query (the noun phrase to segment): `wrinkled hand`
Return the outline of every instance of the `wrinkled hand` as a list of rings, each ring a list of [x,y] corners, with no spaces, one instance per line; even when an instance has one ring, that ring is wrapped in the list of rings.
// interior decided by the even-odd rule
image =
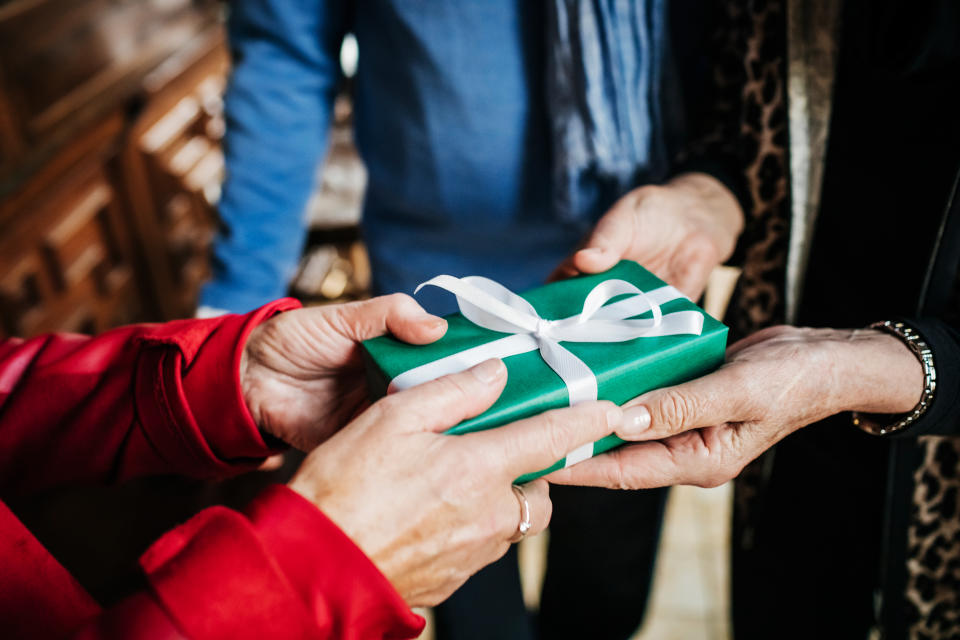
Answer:
[[[585,273],[597,273],[611,269],[621,258],[636,261],[693,299],[700,298],[712,270],[731,255],[743,225],[743,214],[736,199],[730,191],[712,176],[700,173],[682,174],[663,186],[646,186],[635,189],[619,200],[600,220],[581,248],[563,262],[553,274],[553,280]]]
[[[296,310],[277,315],[253,330],[246,344],[240,368],[241,384],[246,402],[254,421],[262,430],[303,451],[308,451],[325,440],[368,404],[368,392],[363,373],[359,342],[389,332],[401,340],[415,344],[426,344],[441,338],[447,329],[445,320],[428,314],[409,296],[397,294],[361,302]]]
[[[619,426],[622,411],[609,402],[588,403],[550,412],[495,429],[459,436],[444,435],[440,432],[487,409],[500,394],[507,380],[506,369],[500,360],[490,360],[462,373],[451,375],[381,399],[309,455],[289,485],[317,505],[367,554],[411,606],[432,605],[444,600],[474,572],[505,554],[520,522],[520,503],[510,487],[515,477],[547,467],[578,446],[599,439]],[[524,486],[530,507],[533,536],[547,527],[551,513],[547,482],[540,479]]]
[[[839,412],[853,410],[884,414],[904,413],[913,409],[923,392],[923,370],[916,358],[896,337],[874,330],[806,329],[782,326],[764,330],[733,345],[727,352],[727,363],[716,372],[684,384],[649,392],[628,403],[630,414],[643,406],[647,414],[625,422],[618,434],[624,439],[645,442],[629,445],[550,475],[551,482],[635,489],[682,484],[717,486],[737,476],[744,466],[781,439],[801,427]]]

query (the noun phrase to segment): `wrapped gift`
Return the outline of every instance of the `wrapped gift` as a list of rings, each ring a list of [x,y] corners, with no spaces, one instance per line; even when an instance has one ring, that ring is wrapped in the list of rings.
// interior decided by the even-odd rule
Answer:
[[[492,280],[479,277],[457,278],[441,275],[420,286],[439,286],[455,295],[461,312],[448,316],[448,331],[442,339],[425,347],[407,344],[387,335],[364,342],[369,384],[375,398],[468,368],[493,357],[502,358],[508,370],[508,382],[501,396],[489,410],[450,429],[448,433],[461,434],[495,427],[551,409],[601,398],[621,404],[649,390],[682,382],[709,373],[723,362],[728,329],[672,287],[667,285],[635,262],[623,261],[607,272],[556,282],[516,295]],[[524,482],[623,444],[615,435],[577,449],[553,466],[518,480]]]

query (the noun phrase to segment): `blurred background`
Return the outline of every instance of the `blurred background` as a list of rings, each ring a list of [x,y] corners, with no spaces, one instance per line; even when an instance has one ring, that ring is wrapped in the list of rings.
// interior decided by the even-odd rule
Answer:
[[[24,337],[50,331],[99,332],[124,323],[193,317],[199,286],[209,274],[209,247],[217,226],[217,206],[224,169],[220,143],[225,127],[221,104],[230,62],[223,28],[224,6],[215,0],[0,0],[0,335]],[[134,561],[152,538],[209,503],[242,504],[266,482],[282,480],[295,459],[284,468],[216,486],[178,478],[152,478],[111,489],[81,488],[54,492],[13,508],[46,545],[102,603],[110,604],[139,584]],[[671,496],[648,620],[638,638],[726,638],[728,528],[730,491],[681,488]],[[344,77],[328,159],[309,205],[310,237],[289,293],[311,305],[366,297],[371,273],[357,226],[366,174],[352,143],[350,81],[358,56],[355,41],[348,38],[341,54]],[[535,609],[544,549],[543,536],[525,542],[521,552],[528,605]],[[722,318],[724,286],[714,288],[707,309]]]
[[[222,24],[224,7],[214,0],[78,0],[68,3],[34,0],[0,0],[0,333],[23,336],[48,331],[100,331],[125,322],[191,317],[199,285],[209,273],[208,250],[215,228],[223,161],[219,146],[224,130],[221,100],[229,65]],[[351,108],[346,92],[336,105],[336,130],[321,186],[310,204],[311,240],[292,290],[308,301],[362,297],[370,273],[359,245],[356,224],[366,175],[350,141]],[[345,56],[355,64],[356,48],[345,47]]]

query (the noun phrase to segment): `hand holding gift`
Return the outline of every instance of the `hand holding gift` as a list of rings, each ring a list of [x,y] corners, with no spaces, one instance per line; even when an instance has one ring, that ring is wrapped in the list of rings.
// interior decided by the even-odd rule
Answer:
[[[622,424],[621,408],[597,401],[523,420],[494,431],[455,438],[438,433],[489,408],[507,381],[504,365],[497,359],[376,402],[342,428],[336,422],[366,405],[358,358],[359,339],[391,331],[412,341],[429,342],[443,333],[443,321],[425,314],[409,297],[397,296],[347,306],[294,310],[296,302],[283,299],[244,315],[124,327],[93,337],[55,334],[0,342],[0,376],[10,384],[3,397],[0,424],[5,443],[0,478],[6,491],[21,498],[50,487],[168,473],[207,478],[245,471],[270,453],[269,434],[305,448],[320,441],[287,488],[269,486],[241,512],[221,506],[206,508],[156,541],[139,561],[150,587],[103,611],[0,499],[0,557],[4,558],[2,628],[17,637],[80,635],[136,637],[143,629],[193,637],[414,637],[423,623],[406,605],[436,604],[484,565],[500,557],[517,537],[544,529],[552,511],[545,480],[516,488],[513,478],[545,466],[570,449],[609,434]]]
[[[564,278],[583,273],[592,274],[606,271],[622,260],[636,261],[692,299],[697,299],[702,294],[711,271],[730,256],[743,226],[743,214],[734,195],[714,177],[703,173],[686,173],[678,176],[664,185],[651,185],[640,187],[626,194],[604,215],[579,249],[566,259],[555,271],[554,278]]]
[[[309,456],[289,485],[317,505],[352,538],[411,605],[434,605],[444,600],[472,574],[503,555],[518,533],[536,535],[548,525],[552,510],[546,481],[538,480],[523,486],[520,505],[512,486],[513,478],[541,469],[574,448],[612,433],[621,423],[621,410],[611,403],[595,402],[545,413],[491,431],[452,438],[442,434],[452,426],[484,411],[496,400],[507,381],[506,369],[500,360],[489,360],[467,371],[447,376],[379,400]]]
[[[783,326],[766,329],[734,344],[727,352],[727,362],[716,372],[680,385],[655,390],[633,400],[625,406],[646,408],[650,418],[617,432],[622,438],[639,442],[552,475],[550,482],[630,489],[686,484],[715,487],[737,476],[745,465],[783,438],[802,427],[839,412],[851,410],[882,414],[906,413],[916,406],[923,388],[923,373],[918,359],[896,337],[874,330],[807,329]]]
[[[427,283],[445,288],[456,295],[462,312],[448,317],[448,330],[444,338],[428,346],[412,346],[387,336],[365,342],[372,390],[380,393],[407,388],[467,368],[489,357],[505,358],[510,380],[499,400],[487,411],[449,430],[458,434],[488,429],[550,409],[602,398],[621,405],[639,392],[687,380],[716,368],[722,362],[727,330],[675,289],[668,286],[634,262],[624,261],[606,273],[556,282],[518,296],[488,279],[440,276]],[[609,437],[571,452],[552,466],[520,480],[527,480],[574,463],[623,443],[619,438]]]
[[[439,339],[446,330],[446,321],[427,313],[408,295],[396,294],[360,302],[289,311],[274,317],[254,330],[245,346],[240,367],[241,383],[246,404],[256,424],[265,432],[303,451],[309,451],[325,440],[369,404],[369,395],[363,384],[363,368],[359,342],[389,332],[410,344],[425,344]]]
[[[593,402],[520,420],[497,431],[456,439],[440,433],[488,409],[501,393],[507,378],[503,362],[491,358],[470,369],[385,398],[370,406],[362,375],[359,341],[389,332],[413,345],[433,342],[445,333],[447,322],[424,312],[408,295],[395,295],[352,304],[287,311],[256,327],[247,341],[241,363],[241,385],[251,415],[261,430],[305,451],[312,450],[289,486],[315,504],[357,544],[411,605],[432,605],[443,600],[473,573],[503,555],[518,532],[534,535],[547,527],[552,509],[545,480],[526,484],[520,497],[512,487],[513,479],[545,467],[570,450],[610,434],[621,425],[621,410],[610,403]]]

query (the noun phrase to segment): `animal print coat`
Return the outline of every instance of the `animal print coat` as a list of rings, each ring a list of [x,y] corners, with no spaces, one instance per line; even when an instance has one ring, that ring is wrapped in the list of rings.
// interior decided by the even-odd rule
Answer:
[[[726,319],[734,339],[786,320],[791,297],[799,295],[788,274],[788,266],[803,265],[807,246],[819,199],[820,179],[802,172],[824,159],[836,49],[836,36],[841,3],[830,0],[726,0],[723,24],[717,26],[715,48],[716,117],[702,133],[694,152],[717,151],[737,159],[743,172],[741,199],[748,219],[734,262],[743,270]],[[910,640],[960,639],[960,438],[927,436],[911,441],[917,462],[912,473],[913,497],[905,549],[890,549],[891,560],[906,564],[906,585],[902,594],[884,593],[884,602],[903,605]],[[748,466],[735,483],[735,544],[746,544],[751,534],[751,513],[758,507],[772,460],[767,454]],[[800,90],[806,110],[788,109],[787,98]],[[795,191],[791,208],[791,177]]]

